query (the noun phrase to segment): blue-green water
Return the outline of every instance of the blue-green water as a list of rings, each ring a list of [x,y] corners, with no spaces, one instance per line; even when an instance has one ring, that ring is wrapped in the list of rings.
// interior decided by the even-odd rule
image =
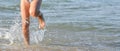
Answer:
[[[120,0],[43,0],[42,5],[40,10],[44,13],[44,17],[46,21],[47,25],[44,40],[38,43],[39,44],[46,46],[58,46],[79,47],[85,47],[85,50],[82,51],[93,51],[94,48],[94,51],[120,51]],[[21,19],[20,15],[19,2],[21,1],[15,0],[0,0],[0,34],[6,34],[6,32],[10,33],[11,35],[14,34],[14,35],[16,34],[21,36]],[[31,35],[35,34],[38,30],[38,23],[36,18],[32,18],[31,16],[31,24],[30,29],[31,33],[30,33]],[[22,42],[21,37],[14,41],[18,41]],[[32,39],[31,42],[33,42]],[[80,51],[79,49],[78,51]],[[21,40],[18,40],[19,39]]]

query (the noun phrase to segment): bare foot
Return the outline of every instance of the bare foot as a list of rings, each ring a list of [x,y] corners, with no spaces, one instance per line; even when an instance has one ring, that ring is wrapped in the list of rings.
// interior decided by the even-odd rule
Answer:
[[[44,29],[45,27],[45,21],[43,17],[43,14],[42,14],[38,17],[39,23],[39,27],[40,29]]]
[[[45,27],[45,22],[43,21],[42,20],[39,26],[40,29],[44,29]]]
[[[31,46],[30,45],[29,40],[27,39],[24,40],[24,45],[27,47]]]
[[[27,48],[31,46],[27,43],[25,43],[25,47]]]

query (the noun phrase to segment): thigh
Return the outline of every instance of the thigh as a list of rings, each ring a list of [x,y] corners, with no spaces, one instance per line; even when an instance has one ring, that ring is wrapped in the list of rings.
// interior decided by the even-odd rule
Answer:
[[[30,11],[37,12],[39,11],[41,3],[41,0],[32,0],[32,2],[30,4]]]
[[[21,14],[22,18],[28,18],[29,16],[29,12],[30,4],[28,0],[21,0],[20,6]]]

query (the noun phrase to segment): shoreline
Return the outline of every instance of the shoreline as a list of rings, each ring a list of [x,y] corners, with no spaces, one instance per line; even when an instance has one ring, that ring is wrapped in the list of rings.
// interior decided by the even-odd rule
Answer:
[[[9,46],[11,47],[0,48],[0,51],[78,51],[78,47],[74,47],[62,46],[32,46],[28,47],[18,46]]]

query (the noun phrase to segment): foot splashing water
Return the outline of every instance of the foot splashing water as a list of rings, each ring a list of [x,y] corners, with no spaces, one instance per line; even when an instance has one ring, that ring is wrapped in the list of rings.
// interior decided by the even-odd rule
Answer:
[[[11,45],[24,43],[23,42],[22,30],[21,32],[22,28],[21,30],[21,25],[20,20],[19,22],[17,18],[15,22],[14,20],[15,24],[10,27],[10,29],[4,30],[4,34],[3,32],[0,32],[0,42],[3,41],[9,42],[8,43],[4,43],[4,42],[0,44],[1,45]],[[43,40],[44,36],[46,30],[45,29],[43,30],[38,30],[34,32],[30,32],[30,43],[35,44],[39,44],[39,42],[41,42]],[[6,41],[6,40],[7,40],[8,41]]]

